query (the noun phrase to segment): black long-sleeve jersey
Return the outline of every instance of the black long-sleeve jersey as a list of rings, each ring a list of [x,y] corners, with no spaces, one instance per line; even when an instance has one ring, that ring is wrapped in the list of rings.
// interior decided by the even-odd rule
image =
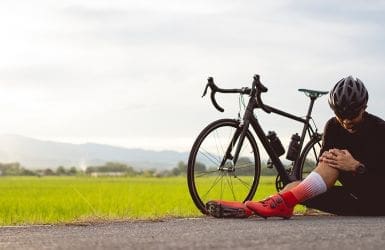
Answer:
[[[343,149],[348,150],[355,159],[365,165],[367,169],[367,173],[360,175],[350,172],[341,171],[339,179],[343,185],[348,187],[357,195],[366,197],[371,193],[375,192],[379,188],[384,189],[385,177],[385,120],[366,112],[363,115],[363,122],[360,124],[355,133],[351,133],[342,127],[335,117],[330,119],[325,126],[323,138],[323,145],[321,149],[321,153],[332,148]]]

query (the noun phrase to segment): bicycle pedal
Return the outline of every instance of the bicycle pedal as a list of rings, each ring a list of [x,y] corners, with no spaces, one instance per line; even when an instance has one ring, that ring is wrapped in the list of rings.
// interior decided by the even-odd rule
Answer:
[[[206,210],[208,214],[209,215],[210,215],[217,218],[221,218],[221,205],[215,202],[211,201],[210,201],[206,203]]]

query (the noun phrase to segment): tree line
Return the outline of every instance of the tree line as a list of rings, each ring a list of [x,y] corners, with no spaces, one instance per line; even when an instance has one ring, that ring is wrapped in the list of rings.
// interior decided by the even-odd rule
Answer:
[[[101,175],[113,175],[119,172],[119,176],[127,176],[158,177],[163,177],[182,176],[187,174],[187,164],[183,161],[179,161],[175,167],[171,169],[159,170],[154,168],[146,169],[136,169],[128,164],[117,162],[107,162],[104,164],[96,166],[88,166],[84,171],[74,166],[67,168],[63,166],[60,166],[55,169],[46,168],[44,169],[32,170],[24,168],[18,162],[12,163],[0,163],[0,176],[65,176],[88,175],[100,174]],[[207,166],[203,163],[197,162],[195,167],[196,171],[203,172],[208,172],[217,170],[216,168]],[[261,175],[266,176],[274,176],[277,174],[275,170],[266,167],[266,163],[262,163],[261,170]],[[238,175],[251,175],[250,168],[238,167],[236,173]],[[249,166],[253,164],[247,159],[240,158],[238,162],[239,166]],[[310,168],[314,167],[315,162],[306,162],[305,168]]]
[[[78,168],[74,166],[66,168],[67,167],[61,166],[57,167],[56,169],[48,168],[33,170],[22,167],[20,163],[15,162],[13,163],[0,163],[0,176],[69,176],[88,175],[92,175],[96,173],[102,175],[112,175],[115,173],[120,173],[120,176],[136,176],[151,177],[155,176],[159,177],[166,176],[176,176],[181,174],[181,171],[185,171],[184,163],[178,163],[177,167],[171,170],[160,171],[154,168],[150,169],[143,169],[138,170],[131,166],[127,164],[118,162],[106,162],[105,164],[96,166],[89,166],[84,170]]]
[[[74,167],[67,168],[60,166],[54,170],[47,168],[35,170],[33,170],[22,167],[20,163],[16,162],[12,163],[0,163],[0,176],[46,176],[65,175],[72,176],[76,175],[81,174],[82,171],[73,166]]]

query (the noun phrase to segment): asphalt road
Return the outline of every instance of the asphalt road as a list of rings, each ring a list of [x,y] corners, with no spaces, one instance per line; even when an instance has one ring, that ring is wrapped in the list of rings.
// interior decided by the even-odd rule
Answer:
[[[0,249],[271,249],[385,249],[385,217],[348,217],[326,216],[296,216],[289,220],[277,219],[265,219],[254,217],[246,219],[218,219],[212,218],[172,219],[152,222],[146,221],[117,222],[93,224],[48,226],[4,227],[0,227]]]

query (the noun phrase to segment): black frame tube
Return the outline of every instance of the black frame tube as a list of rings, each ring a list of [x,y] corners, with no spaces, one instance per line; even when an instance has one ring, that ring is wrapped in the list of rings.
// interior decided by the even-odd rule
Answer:
[[[248,104],[243,120],[242,132],[239,138],[238,144],[235,152],[234,163],[238,158],[239,152],[242,145],[240,142],[242,143],[249,125],[250,124],[261,142],[271,160],[282,180],[284,185],[296,180],[296,176],[288,174],[282,162],[276,154],[271,146],[267,137],[256,117],[254,117],[253,112],[254,109],[260,107],[257,102],[256,99],[251,97]],[[304,123],[304,124],[300,139],[299,151],[295,161],[292,167],[297,168],[298,160],[300,154],[301,154],[307,131],[309,134],[310,138],[316,133],[313,129],[310,123],[311,115],[314,104],[316,98],[312,97],[310,101],[308,110],[307,112],[306,119],[286,112],[273,107],[267,105],[263,105],[266,109],[272,113],[289,118],[289,119]]]

